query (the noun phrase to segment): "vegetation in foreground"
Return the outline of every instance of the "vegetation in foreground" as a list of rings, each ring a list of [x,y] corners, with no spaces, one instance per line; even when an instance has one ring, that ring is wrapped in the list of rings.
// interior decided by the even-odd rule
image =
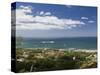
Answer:
[[[75,69],[93,68],[96,68],[97,66],[97,52],[88,52],[74,51],[64,50],[62,51],[58,49],[27,49],[17,48],[16,51],[16,71],[19,72],[29,72],[44,71],[59,70]]]

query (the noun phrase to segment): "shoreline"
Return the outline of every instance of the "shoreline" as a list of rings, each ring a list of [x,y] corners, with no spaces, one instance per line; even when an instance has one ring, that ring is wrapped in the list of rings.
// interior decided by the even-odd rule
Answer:
[[[89,53],[93,52],[97,52],[99,50],[93,49],[82,49],[70,48],[64,48],[66,49],[58,48],[60,49],[54,48],[15,48],[18,49],[23,49],[28,50],[26,49],[31,50],[39,50],[37,49],[42,50],[53,50],[64,51],[68,51],[81,52],[89,52],[87,53],[91,52]]]

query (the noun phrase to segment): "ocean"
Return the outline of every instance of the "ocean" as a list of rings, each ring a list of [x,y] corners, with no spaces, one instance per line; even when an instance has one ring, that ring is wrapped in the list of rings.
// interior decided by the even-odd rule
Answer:
[[[97,49],[97,37],[73,37],[71,38],[44,38],[46,39],[40,38],[22,38],[22,41],[21,39],[20,44],[17,44],[16,47],[19,48],[49,48],[64,49],[68,48],[83,49]]]

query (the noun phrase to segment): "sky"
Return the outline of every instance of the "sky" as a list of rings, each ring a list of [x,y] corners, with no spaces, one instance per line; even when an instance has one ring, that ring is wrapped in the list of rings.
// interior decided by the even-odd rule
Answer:
[[[65,5],[49,4],[30,3],[18,2],[17,2],[14,8],[13,6],[12,9],[12,15],[16,12],[16,22],[13,24],[16,24],[16,36],[19,37],[24,37],[41,38],[52,38],[69,37],[96,37],[97,35],[97,9],[96,7],[82,6]],[[15,17],[12,16],[12,22],[13,21]],[[14,6],[14,4],[12,5]]]

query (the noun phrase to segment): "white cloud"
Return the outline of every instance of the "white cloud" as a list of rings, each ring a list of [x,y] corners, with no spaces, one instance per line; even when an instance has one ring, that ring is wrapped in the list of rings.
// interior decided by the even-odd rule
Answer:
[[[45,15],[51,15],[51,13],[50,12],[46,12]]]
[[[59,18],[56,16],[51,15],[51,13],[50,12],[46,12],[42,11],[40,12],[40,16],[35,16],[31,15],[32,11],[32,8],[29,6],[20,6],[20,8],[16,9],[16,28],[19,29],[27,29],[31,30],[36,29],[41,29],[45,30],[52,29],[71,29],[78,26],[82,25],[86,24],[85,23],[79,20],[67,19]],[[31,14],[28,14],[29,13]]]
[[[91,20],[89,21],[88,22],[88,23],[92,23],[96,22]]]
[[[30,6],[24,6],[22,4],[19,8],[19,9],[16,10],[20,10],[24,12],[31,13],[32,13],[32,9],[31,11],[32,7]]]
[[[52,14],[50,12],[46,12],[42,11],[41,10],[40,15],[47,16]]]
[[[44,11],[42,11],[41,10],[40,15],[43,15],[44,13]]]
[[[88,20],[88,18],[86,17],[81,17],[81,19],[85,19]]]

